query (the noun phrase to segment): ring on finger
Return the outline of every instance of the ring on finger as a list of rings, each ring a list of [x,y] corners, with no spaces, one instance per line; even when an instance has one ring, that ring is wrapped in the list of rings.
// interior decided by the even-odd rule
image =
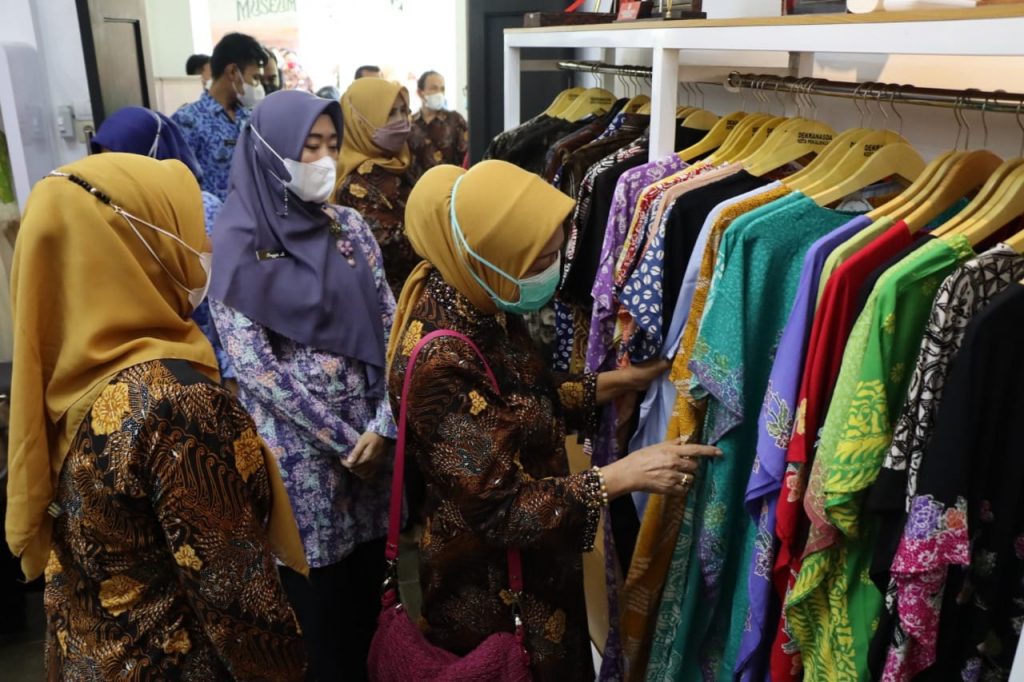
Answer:
[[[691,474],[685,472],[682,476],[681,484],[684,489],[689,489],[692,485],[694,478]]]

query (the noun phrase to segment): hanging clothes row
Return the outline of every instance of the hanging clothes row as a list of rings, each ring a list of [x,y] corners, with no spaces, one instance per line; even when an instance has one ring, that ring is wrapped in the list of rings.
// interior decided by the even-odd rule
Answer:
[[[837,133],[823,123],[798,115],[734,112],[719,118],[692,105],[679,110],[675,154],[648,163],[645,103],[578,89],[564,92],[547,112],[493,141],[491,154],[528,165],[578,201],[569,223],[563,280],[556,305],[554,363],[559,369],[597,371],[665,358],[672,369],[645,394],[609,406],[588,446],[599,466],[666,437],[717,445],[726,455],[705,463],[687,499],[639,495],[613,503],[605,528],[611,629],[601,679],[651,680],[944,679],[1006,679],[1024,619],[1024,510],[1018,503],[1024,471],[1012,458],[1014,417],[1024,416],[1020,376],[1009,355],[1020,332],[1023,274],[1024,158],[1004,161],[989,151],[950,151],[927,164],[898,132],[861,127]],[[753,77],[767,87],[780,87],[769,77]]]

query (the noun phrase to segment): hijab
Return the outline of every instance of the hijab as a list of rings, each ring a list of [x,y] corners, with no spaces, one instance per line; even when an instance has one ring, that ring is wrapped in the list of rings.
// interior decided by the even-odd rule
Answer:
[[[516,278],[522,278],[573,208],[574,201],[535,175],[504,161],[487,160],[467,170],[449,165],[434,166],[423,175],[412,190],[407,204],[405,226],[407,237],[418,255],[425,259],[413,271],[402,290],[388,349],[389,362],[401,344],[405,326],[421,296],[430,271],[436,269],[444,280],[462,294],[482,313],[495,314],[498,308],[470,272],[475,273],[497,294],[507,300],[518,300],[518,286],[465,252],[453,233],[451,218],[453,190],[458,180],[454,201],[456,219],[470,247],[479,255]]]
[[[14,254],[12,294],[16,335],[13,366],[8,495],[6,533],[8,542],[30,580],[41,573],[49,554],[53,520],[46,511],[54,497],[66,453],[96,397],[120,371],[142,362],[171,359],[186,360],[213,381],[218,379],[217,362],[209,342],[190,317],[192,310],[187,293],[175,280],[190,288],[203,287],[207,276],[198,257],[179,243],[144,226],[137,226],[147,243],[143,243],[122,216],[113,211],[112,202],[134,216],[172,233],[199,252],[208,250],[200,191],[195,177],[179,161],[157,161],[140,155],[112,153],[92,156],[58,169],[77,178],[48,177],[38,181],[29,198]],[[276,465],[265,450],[273,497],[269,539],[276,553],[290,565],[304,567],[298,531]]]
[[[287,90],[273,93],[257,105],[247,126],[240,135],[231,169],[229,193],[213,228],[214,256],[210,297],[219,300],[276,333],[310,347],[364,362],[372,395],[383,395],[383,380],[385,336],[375,281],[365,255],[357,248],[353,268],[339,252],[329,229],[330,220],[319,205],[304,202],[284,188],[283,182],[291,177],[278,157],[300,160],[307,136],[319,115],[329,114],[339,132],[343,129],[340,105],[303,91]]]
[[[410,165],[411,153],[407,143],[396,157],[376,147],[372,139],[376,130],[386,125],[396,98],[400,96],[408,106],[409,96],[406,88],[397,83],[379,78],[363,78],[354,81],[341,98],[341,106],[345,121],[345,133],[339,159],[337,189],[347,176],[368,161],[395,175],[405,173]]]
[[[138,154],[160,160],[175,159],[185,164],[197,179],[201,180],[203,173],[194,153],[177,124],[171,119],[161,113],[137,106],[128,106],[119,110],[105,120],[91,142],[92,153],[99,153],[103,147],[111,151]]]

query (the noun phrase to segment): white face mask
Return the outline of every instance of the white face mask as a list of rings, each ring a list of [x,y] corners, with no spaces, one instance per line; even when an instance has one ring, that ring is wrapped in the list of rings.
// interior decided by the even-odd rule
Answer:
[[[312,163],[305,163],[290,159],[283,158],[271,147],[254,126],[249,126],[253,133],[282,163],[289,174],[290,180],[286,181],[279,178],[284,186],[302,200],[310,203],[323,204],[328,200],[336,182],[336,162],[329,156],[325,156]]]
[[[263,88],[262,83],[255,86],[249,83],[243,81],[243,86],[241,94],[236,89],[236,93],[240,105],[247,108],[252,108],[265,98],[265,92]]]
[[[212,252],[199,252],[172,233],[147,222],[131,214],[119,207],[112,205],[113,210],[125,220],[150,253],[157,261],[168,275],[177,285],[188,293],[188,299],[194,310],[205,300],[211,283],[212,261]],[[156,253],[138,230],[135,223],[140,223],[177,242],[199,258],[200,264],[206,275],[204,285],[196,288],[190,288],[185,284],[179,281],[167,268]]]
[[[424,106],[429,109],[435,111],[439,111],[446,108],[446,98],[444,92],[436,92],[428,95],[424,98]]]
[[[209,90],[212,85],[213,81],[213,79],[205,79],[203,82],[203,86],[204,90]]]

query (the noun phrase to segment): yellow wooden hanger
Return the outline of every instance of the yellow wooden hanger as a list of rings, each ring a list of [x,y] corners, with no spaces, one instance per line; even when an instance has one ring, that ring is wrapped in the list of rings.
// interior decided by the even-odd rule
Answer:
[[[969,195],[973,191],[986,184],[1001,165],[1003,160],[991,152],[983,150],[968,151],[959,156],[939,182],[904,218],[911,233],[916,233],[929,224],[958,201]],[[987,198],[982,200],[970,204],[983,205]]]
[[[839,184],[857,172],[869,157],[888,144],[907,142],[895,132],[883,130],[868,130],[867,132],[856,137],[846,151],[833,155],[828,166],[821,168],[819,173],[804,176],[801,180],[787,180],[787,185],[810,196]]]
[[[716,165],[722,163],[724,159],[747,144],[757,127],[763,122],[772,118],[769,114],[759,112],[748,115],[732,129],[722,144],[717,150],[707,157],[708,161]]]
[[[641,94],[631,98],[622,109],[623,113],[638,113],[636,114],[644,113],[640,110],[646,106],[649,113],[651,99],[648,95]]]
[[[962,235],[968,239],[972,246],[977,246],[1008,223],[1024,214],[1024,166],[1017,166],[1000,185],[997,194],[988,201],[986,208],[965,222],[957,229],[948,235]]]
[[[929,163],[915,181],[902,192],[885,204],[871,211],[866,215],[872,220],[877,220],[883,217],[903,215],[916,207],[928,192],[934,190],[944,173],[951,167],[957,152],[946,152]]]
[[[590,88],[582,93],[559,117],[569,121],[579,121],[589,116],[603,114],[610,110],[617,100],[614,94],[601,88]]]
[[[787,177],[786,182],[787,186],[791,186],[807,176],[816,174],[820,172],[826,172],[829,167],[828,159],[837,159],[852,146],[857,138],[869,132],[866,128],[847,129],[838,134],[829,145],[811,160],[807,166]]]
[[[585,90],[583,87],[575,87],[563,91],[557,95],[550,105],[542,114],[552,117],[557,117],[571,105]]]
[[[722,117],[701,140],[678,153],[679,158],[686,162],[690,162],[713,151],[721,146],[735,126],[749,114],[745,112],[737,111]]]
[[[956,232],[968,221],[985,212],[988,208],[1001,194],[1006,179],[1013,171],[1024,163],[1024,159],[1016,158],[1005,161],[997,168],[991,174],[969,203],[957,214],[933,231],[932,234],[937,237]]]
[[[678,119],[684,119],[688,114],[693,113],[700,110],[698,107],[684,105],[677,107],[675,117]]]
[[[919,176],[925,166],[923,159],[915,149],[906,143],[894,143],[877,150],[851,175],[838,184],[812,195],[812,199],[821,206],[826,206],[875,183],[893,176],[900,178],[909,185]]]
[[[1024,254],[1024,229],[1016,233],[1004,241],[1004,243],[1019,254]],[[1022,280],[1021,284],[1024,284],[1024,280]]]
[[[741,147],[731,149],[723,160],[725,163],[739,162],[753,155],[766,141],[773,132],[790,120],[788,118],[780,116],[774,116],[756,125],[747,143]]]
[[[687,114],[681,124],[682,126],[699,130],[711,130],[720,118],[712,112],[702,109],[698,109]]]
[[[761,176],[812,153],[817,154],[826,148],[836,135],[835,131],[829,126],[821,122],[808,119],[792,119],[774,131],[756,153],[744,160],[744,168],[754,176]]]

